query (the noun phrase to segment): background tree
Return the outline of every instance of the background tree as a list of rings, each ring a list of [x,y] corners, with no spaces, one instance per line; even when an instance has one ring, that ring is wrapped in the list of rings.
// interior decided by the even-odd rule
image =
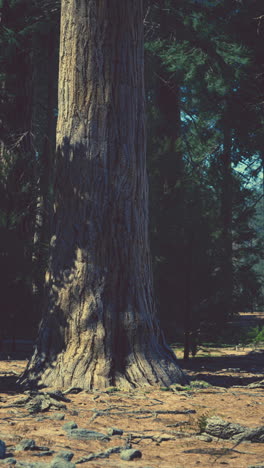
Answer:
[[[245,86],[253,79],[250,75],[251,65],[251,52],[247,43],[241,45],[242,30],[238,35],[235,26],[242,11],[234,3],[222,4],[199,3],[191,1],[174,3],[169,1],[149,3],[148,16],[146,20],[148,104],[149,116],[149,163],[151,178],[152,249],[155,260],[155,275],[161,318],[171,341],[180,322],[185,331],[185,356],[189,354],[190,341],[202,323],[218,323],[218,330],[243,302],[238,299],[238,291],[245,290],[245,284],[241,284],[242,278],[237,269],[238,264],[233,255],[233,243],[243,239],[241,223],[236,223],[238,206],[235,201],[245,195],[244,201],[239,206],[240,211],[248,201],[248,191],[243,191],[244,180],[236,174],[236,168],[243,158],[252,158],[255,150],[244,135],[251,135],[249,128],[241,130],[241,114],[245,125],[247,121],[245,113],[253,106],[245,92]],[[260,252],[255,249],[248,266],[248,297],[258,296],[259,284],[253,266]],[[244,262],[249,256],[250,246],[244,242],[242,258]],[[247,234],[254,243],[256,232],[248,227]],[[159,100],[160,92],[155,81],[168,91],[163,93],[163,99]],[[169,191],[164,180],[173,180]],[[253,122],[257,125],[258,117],[254,112]],[[167,165],[169,147],[171,164]],[[169,146],[171,139],[178,145]],[[256,33],[251,22],[251,34]],[[170,200],[174,197],[171,205],[168,200],[168,192]],[[181,160],[181,175],[178,169]],[[180,97],[176,105],[176,95]]]
[[[6,304],[2,330],[4,335],[11,336],[33,338],[40,318],[39,309],[39,298],[43,284],[43,272],[46,261],[48,240],[47,225],[49,204],[47,202],[51,194],[52,177],[50,160],[55,148],[55,134],[56,118],[54,113],[57,108],[57,71],[59,10],[56,2],[51,7],[41,0],[32,3],[22,0],[3,0],[1,7],[1,20],[0,53],[1,75],[0,142],[1,147],[0,162],[0,189],[1,193],[0,216],[1,256],[7,260],[8,272],[0,286],[1,296]],[[2,269],[7,265],[3,262]]]

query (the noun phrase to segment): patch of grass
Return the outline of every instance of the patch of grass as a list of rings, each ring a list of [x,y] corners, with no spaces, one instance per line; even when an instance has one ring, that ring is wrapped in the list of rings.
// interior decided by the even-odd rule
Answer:
[[[185,392],[212,387],[210,386],[212,385],[207,382],[200,380],[194,380],[190,382],[190,385],[187,385],[183,386],[179,384],[173,384],[168,387],[160,387],[160,390],[163,391],[183,392]]]
[[[193,430],[200,434],[204,433],[205,431],[208,419],[214,415],[213,411],[211,410],[203,410],[196,415],[191,417],[191,425]]]
[[[171,391],[182,392],[191,390],[191,386],[188,385],[184,386],[183,386],[179,384],[173,384],[169,386],[169,390]]]
[[[114,393],[119,391],[120,390],[116,387],[112,386],[108,387],[105,389],[106,394],[107,393]]]
[[[211,384],[205,381],[201,380],[195,380],[191,381],[191,385],[190,383],[192,389],[201,389],[208,388],[212,386]]]

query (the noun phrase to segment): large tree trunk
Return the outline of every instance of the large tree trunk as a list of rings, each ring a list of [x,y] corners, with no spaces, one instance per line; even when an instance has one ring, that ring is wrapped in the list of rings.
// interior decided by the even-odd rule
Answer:
[[[145,138],[144,105],[142,0],[136,0],[79,0],[63,0],[62,5],[59,92],[59,116],[57,130],[57,178],[55,187],[54,222],[50,267],[47,277],[47,298],[36,350],[24,377],[29,381],[38,381],[49,386],[64,387],[75,385],[86,389],[103,388],[113,385],[123,388],[154,384],[168,385],[174,382],[185,382],[186,378],[180,370],[174,355],[165,344],[155,318],[148,238],[147,186],[145,160]]]

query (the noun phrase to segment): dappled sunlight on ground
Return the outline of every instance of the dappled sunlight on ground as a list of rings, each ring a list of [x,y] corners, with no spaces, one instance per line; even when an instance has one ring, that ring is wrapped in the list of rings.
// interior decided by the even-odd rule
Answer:
[[[73,462],[92,453],[104,451],[113,446],[123,446],[127,441],[131,441],[132,447],[142,451],[142,458],[131,462],[122,461],[119,454],[111,454],[109,458],[95,460],[83,463],[83,467],[97,468],[106,466],[110,468],[124,468],[132,463],[138,468],[148,467],[159,468],[174,468],[199,466],[203,468],[218,467],[225,465],[236,468],[246,468],[250,465],[263,463],[264,448],[262,443],[241,442],[236,448],[233,441],[217,439],[208,443],[197,438],[205,418],[216,415],[228,421],[252,427],[264,426],[264,389],[253,389],[245,386],[249,383],[258,381],[264,378],[264,354],[251,348],[243,350],[212,350],[211,356],[201,356],[181,364],[193,379],[203,380],[218,386],[199,389],[188,387],[182,391],[153,388],[143,391],[137,390],[129,392],[116,391],[72,394],[67,395],[70,400],[62,410],[50,410],[40,413],[32,414],[24,407],[13,406],[15,401],[23,396],[15,384],[17,377],[26,365],[26,361],[0,361],[0,437],[7,445],[8,453],[14,455],[17,460],[37,462],[37,451],[16,452],[14,447],[23,438],[33,438],[37,445],[45,446],[56,452],[65,448],[74,452]],[[79,427],[93,430],[106,434],[109,427],[117,427],[124,431],[123,436],[117,435],[103,441],[93,440],[87,441],[71,439],[62,426],[68,421],[74,421]],[[43,456],[40,461],[50,463],[52,456]],[[59,413],[66,415],[64,420],[52,419]]]

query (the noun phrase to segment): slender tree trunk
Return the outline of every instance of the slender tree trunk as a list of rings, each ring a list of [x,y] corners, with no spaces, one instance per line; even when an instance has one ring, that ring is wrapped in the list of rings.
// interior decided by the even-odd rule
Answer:
[[[146,177],[143,66],[143,32],[142,1],[94,0],[62,0],[59,94],[59,116],[57,130],[57,177],[55,185],[54,217],[50,265],[46,278],[47,291],[43,317],[36,349],[23,379],[61,388],[76,385],[88,389],[117,385],[122,388],[156,384],[168,385],[174,382],[185,382],[186,378],[180,370],[174,355],[166,345],[156,322],[148,239],[147,181]]]
[[[262,153],[261,156],[262,172],[262,193],[264,197],[264,153]]]
[[[168,71],[160,58],[156,57],[156,76],[154,93],[155,99],[155,106],[158,111],[158,125],[155,129],[154,141],[155,147],[150,149],[150,156],[154,170],[152,171],[153,183],[153,193],[151,202],[153,230],[153,248],[154,258],[162,258],[161,262],[156,262],[156,276],[157,292],[161,311],[160,318],[166,332],[172,341],[175,334],[175,320],[178,310],[183,311],[185,298],[181,297],[185,282],[183,278],[186,274],[182,272],[182,244],[180,248],[179,236],[182,231],[183,215],[183,187],[182,183],[183,169],[183,161],[181,149],[181,94],[179,78]],[[170,34],[168,27],[170,20],[165,0],[160,0],[157,10],[158,20],[160,27],[159,36],[166,40]]]
[[[163,260],[156,265],[157,273],[157,291],[161,307],[161,322],[171,341],[175,336],[175,323],[178,316],[182,321],[181,326],[186,324],[186,315],[188,314],[185,291],[186,284],[185,276],[192,273],[185,271],[185,258],[184,251],[187,234],[185,228],[185,213],[186,201],[184,197],[184,165],[181,144],[182,131],[181,118],[181,94],[180,83],[177,78],[167,71],[163,64],[159,63],[156,69],[158,70],[156,84],[156,103],[159,113],[159,125],[155,138],[156,146],[158,140],[160,149],[154,148],[155,158],[153,162],[155,168],[153,172],[155,181],[153,185],[156,191],[154,202],[152,202],[153,219],[155,223],[154,256]],[[162,10],[161,18],[162,34],[166,34],[166,11]]]
[[[192,287],[193,265],[193,251],[194,235],[192,232],[190,235],[189,242],[187,246],[185,256],[186,256],[185,271],[186,282],[185,285],[185,304],[184,311],[184,360],[188,360],[190,355],[190,351],[192,350],[193,331],[192,302]]]
[[[52,198],[54,178],[54,173],[53,160],[55,152],[56,126],[56,120],[54,114],[54,109],[57,108],[57,87],[53,79],[57,76],[58,68],[58,49],[57,44],[58,34],[54,25],[50,30],[46,48],[47,56],[47,67],[49,63],[47,82],[47,100],[46,123],[46,129],[43,141],[43,149],[40,160],[40,168],[38,172],[38,194],[36,212],[33,259],[35,268],[34,281],[33,289],[35,294],[35,299],[36,313],[38,315],[39,305],[44,292],[45,278],[45,273],[47,268],[48,254],[48,247],[50,239],[52,203]]]
[[[232,174],[231,155],[232,139],[230,122],[228,116],[224,117],[223,127],[224,143],[223,147],[222,164],[222,222],[222,268],[223,310],[223,314],[226,318],[232,314],[232,301],[233,285],[232,240]],[[228,114],[228,105],[227,107],[227,116]]]

